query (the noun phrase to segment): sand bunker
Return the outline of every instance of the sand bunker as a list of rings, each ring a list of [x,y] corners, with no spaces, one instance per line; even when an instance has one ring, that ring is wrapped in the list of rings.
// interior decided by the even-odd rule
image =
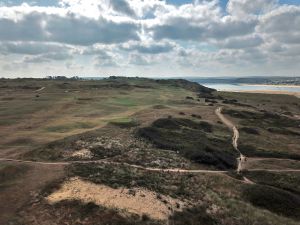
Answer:
[[[46,199],[51,203],[55,203],[64,200],[80,200],[85,203],[92,202],[98,205],[101,205],[110,208],[116,208],[140,215],[146,214],[153,219],[164,220],[168,219],[169,215],[171,215],[174,210],[180,210],[185,205],[182,201],[174,199],[170,197],[161,195],[157,196],[157,193],[144,189],[139,188],[129,189],[124,188],[114,189],[105,185],[99,185],[86,181],[82,180],[79,178],[73,178],[63,184],[60,190],[49,195]]]

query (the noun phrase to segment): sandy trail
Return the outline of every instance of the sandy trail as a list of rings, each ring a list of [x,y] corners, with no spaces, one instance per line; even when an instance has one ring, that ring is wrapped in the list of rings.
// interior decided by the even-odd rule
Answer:
[[[238,174],[246,168],[245,164],[247,159],[247,157],[242,154],[238,148],[239,131],[238,130],[234,124],[222,114],[222,107],[220,107],[216,109],[215,113],[224,124],[233,131],[232,144],[235,150],[239,152],[239,158],[237,158],[238,164],[237,169]],[[300,170],[298,169],[246,169],[249,171],[260,171],[279,172],[300,172]],[[282,160],[297,161],[297,160],[288,159],[268,158],[260,158],[254,157],[250,159],[252,160],[256,160],[256,161],[272,159],[270,160]],[[250,180],[244,177],[244,181],[250,184]]]
[[[226,173],[229,171],[213,170],[188,170],[177,168],[169,168],[163,169],[159,168],[145,167],[137,165],[125,163],[115,162],[104,160],[98,160],[82,161],[78,161],[58,162],[44,162],[36,161],[20,160],[14,159],[0,158],[0,161],[6,161],[20,163],[38,164],[43,165],[70,165],[75,163],[84,164],[97,163],[101,164],[119,165],[123,165],[131,167],[148,171],[166,172],[175,173]]]
[[[218,107],[215,112],[216,114],[219,118],[228,128],[232,129],[233,133],[232,140],[232,144],[234,148],[239,154],[240,155],[238,159],[237,157],[238,166],[237,167],[237,172],[240,173],[243,169],[243,162],[247,161],[246,160],[246,157],[242,154],[238,148],[239,131],[238,130],[235,125],[222,114],[222,107]]]
[[[75,163],[84,164],[96,163],[97,164],[121,165],[127,166],[133,168],[149,171],[153,171],[171,173],[209,173],[222,174],[227,173],[230,171],[222,170],[191,170],[176,168],[167,168],[163,169],[161,168],[145,167],[138,165],[116,162],[105,160],[95,160],[77,161],[55,162],[44,162],[38,161],[20,160],[16,159],[0,158],[0,162],[2,161],[20,163],[24,163],[36,165],[52,165],[56,166],[60,165],[61,166],[70,165]],[[249,171],[258,171],[291,172],[300,172],[300,168],[299,170],[295,169],[246,169]],[[246,157],[242,155],[242,159],[241,161],[245,162],[246,158]],[[268,159],[270,158],[260,158],[257,160],[261,160]],[[241,164],[243,163],[239,163],[239,165]]]
[[[35,91],[35,92],[39,92],[45,89],[47,87],[41,87],[41,88]]]

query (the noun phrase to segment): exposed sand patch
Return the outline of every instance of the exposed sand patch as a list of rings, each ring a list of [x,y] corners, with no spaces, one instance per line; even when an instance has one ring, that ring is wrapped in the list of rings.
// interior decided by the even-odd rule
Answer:
[[[245,90],[239,90],[235,91],[232,92],[238,92],[251,93],[255,93],[270,94],[279,94],[292,95],[297,97],[300,98],[300,92],[294,91],[296,92],[290,91],[280,91],[264,90],[247,90],[249,91]]]
[[[77,157],[83,159],[91,159],[93,156],[92,152],[88,149],[81,149],[81,150],[73,152],[71,156],[73,157]]]
[[[85,203],[94,202],[95,204],[104,206],[110,208],[116,208],[140,215],[146,214],[153,219],[164,220],[168,219],[169,215],[171,215],[174,210],[180,210],[184,206],[184,202],[167,196],[159,195],[161,197],[157,198],[157,193],[144,189],[140,188],[129,189],[125,188],[114,189],[105,185],[98,185],[91,182],[85,181],[75,177],[66,182],[62,185],[61,189],[48,196],[47,199],[50,203],[55,203],[64,200],[80,200]]]

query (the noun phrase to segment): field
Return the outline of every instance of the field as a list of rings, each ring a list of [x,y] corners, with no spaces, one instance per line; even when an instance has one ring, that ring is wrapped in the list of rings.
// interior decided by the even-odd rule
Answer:
[[[299,224],[300,206],[300,99],[293,96],[246,93],[219,92],[185,80],[156,80],[141,78],[128,78],[113,77],[98,81],[65,79],[61,80],[31,79],[0,80],[0,194],[1,210],[0,224],[89,224],[201,224],[205,225],[216,224],[241,225],[248,224]],[[239,131],[238,149],[246,159],[243,163],[241,156],[232,144],[232,129],[227,127],[214,111],[221,108],[224,116],[233,123]],[[242,163],[242,171],[236,171]]]

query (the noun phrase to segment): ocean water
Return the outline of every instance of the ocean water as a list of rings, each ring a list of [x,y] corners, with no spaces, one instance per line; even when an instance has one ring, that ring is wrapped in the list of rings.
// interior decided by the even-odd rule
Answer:
[[[258,86],[254,85],[234,84],[227,84],[203,83],[199,83],[204,86],[215,89],[219,91],[266,91],[264,90],[271,91],[291,92],[296,92],[300,93],[300,86],[296,87],[282,86],[278,86],[260,85]]]

